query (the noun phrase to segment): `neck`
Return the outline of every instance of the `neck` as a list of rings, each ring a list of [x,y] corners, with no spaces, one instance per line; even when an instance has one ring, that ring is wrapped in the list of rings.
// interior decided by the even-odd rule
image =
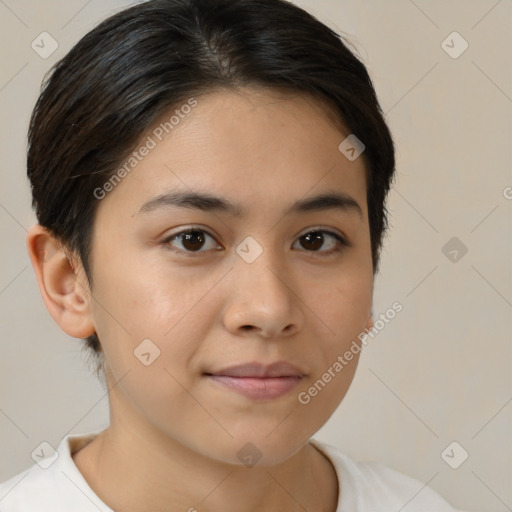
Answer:
[[[262,512],[268,510],[276,510],[322,512],[335,512],[338,496],[337,476],[329,460],[308,442],[287,460],[277,465],[247,468],[214,460],[188,448],[160,433],[128,429],[123,425],[112,423],[110,427],[100,434],[90,443],[73,455],[75,463],[95,493],[113,510],[127,512],[140,512],[150,510],[166,512],[210,510],[219,510],[243,512]]]

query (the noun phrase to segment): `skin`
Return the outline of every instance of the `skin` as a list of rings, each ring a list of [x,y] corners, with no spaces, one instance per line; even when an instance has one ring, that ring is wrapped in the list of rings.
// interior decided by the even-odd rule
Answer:
[[[246,512],[281,510],[335,511],[339,493],[336,474],[329,460],[308,442],[334,412],[351,384],[358,361],[357,355],[306,406],[298,402],[298,393],[308,390],[372,323],[373,272],[366,198],[365,164],[362,157],[350,162],[337,147],[350,132],[335,124],[316,99],[306,96],[262,89],[243,89],[236,91],[219,90],[196,98],[199,104],[98,204],[91,252],[93,287],[89,289],[80,260],[60,246],[42,226],[36,224],[28,234],[27,245],[45,304],[58,325],[69,335],[82,339],[95,332],[101,340],[109,389],[110,426],[72,457],[95,493],[115,511],[169,511],[216,510]],[[297,365],[305,374],[298,386],[282,397],[258,402],[218,385],[202,373],[256,360],[265,364],[282,360]],[[240,204],[246,211],[246,217],[173,206],[140,213],[141,206],[154,197],[178,187],[209,192]],[[297,200],[330,191],[348,194],[360,205],[362,213],[332,209],[283,215],[288,206]],[[324,256],[338,244],[328,233],[317,251],[301,237],[320,228],[345,236],[351,245]],[[191,227],[206,231],[204,245],[194,254],[179,236],[168,243],[163,239]],[[251,235],[264,251],[250,265],[236,253],[236,247]],[[147,367],[133,353],[143,339],[151,339],[161,354]],[[249,441],[257,447],[262,457],[252,469],[241,463],[236,453]]]

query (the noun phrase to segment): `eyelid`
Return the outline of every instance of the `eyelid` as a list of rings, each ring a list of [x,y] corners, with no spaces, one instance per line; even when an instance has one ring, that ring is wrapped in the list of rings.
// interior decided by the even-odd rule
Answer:
[[[217,238],[209,230],[209,229],[197,224],[191,224],[184,227],[181,227],[176,231],[165,235],[164,241],[171,239],[178,236],[178,235],[194,231],[199,231],[203,232],[207,234],[213,238]]]
[[[338,236],[348,245],[350,245],[347,236],[342,232],[333,231],[332,227],[319,225],[306,228],[297,235],[296,234],[296,238],[299,238],[311,232],[321,231],[326,232],[330,234]],[[166,236],[164,241],[186,232],[195,231],[203,231],[208,234],[213,238],[217,238],[208,229],[200,225],[196,224],[190,224],[188,226]]]

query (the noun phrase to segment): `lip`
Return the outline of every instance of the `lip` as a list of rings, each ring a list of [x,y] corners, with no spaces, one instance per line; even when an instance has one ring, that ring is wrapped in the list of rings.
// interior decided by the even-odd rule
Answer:
[[[209,373],[205,373],[205,376],[224,387],[239,393],[253,400],[269,400],[277,398],[288,393],[299,384],[305,374],[292,364],[284,361],[280,361],[269,365],[265,365],[256,362],[233,366]]]

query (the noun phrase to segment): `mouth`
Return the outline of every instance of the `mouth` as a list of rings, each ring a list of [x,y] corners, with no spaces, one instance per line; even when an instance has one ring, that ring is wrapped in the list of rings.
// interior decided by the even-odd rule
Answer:
[[[258,363],[251,363],[234,366],[209,373],[205,372],[203,375],[215,383],[228,390],[234,391],[247,397],[253,400],[263,401],[275,399],[288,393],[297,386],[305,375],[301,370],[287,362],[281,361],[269,365],[265,365]]]

